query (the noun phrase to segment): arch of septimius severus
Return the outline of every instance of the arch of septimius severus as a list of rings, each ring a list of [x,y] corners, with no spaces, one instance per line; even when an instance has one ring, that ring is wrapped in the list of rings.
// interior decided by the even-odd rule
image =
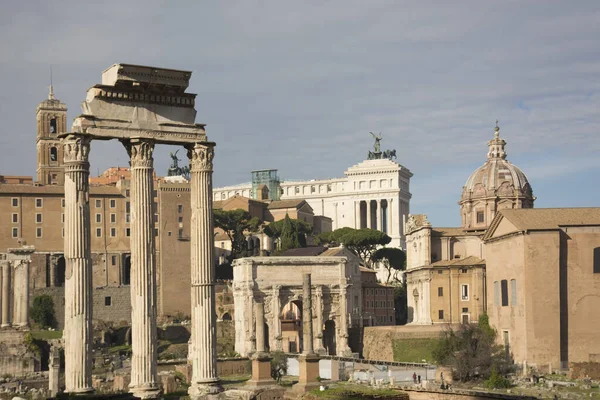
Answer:
[[[63,143],[65,167],[65,223],[64,250],[66,262],[65,303],[65,376],[66,392],[77,394],[92,392],[92,287],[89,193],[89,155],[91,141],[117,139],[123,143],[130,157],[131,175],[131,262],[132,349],[130,390],[136,397],[153,398],[158,396],[156,319],[157,309],[153,195],[153,151],[156,144],[181,145],[187,149],[191,168],[191,264],[192,326],[190,354],[192,365],[192,380],[189,393],[192,398],[221,390],[216,369],[216,336],[213,249],[212,188],[213,143],[207,140],[204,125],[195,123],[194,94],[185,93],[192,72],[123,64],[115,64],[102,73],[102,83],[90,88],[82,105],[83,114],[75,119],[71,132],[60,135]]]

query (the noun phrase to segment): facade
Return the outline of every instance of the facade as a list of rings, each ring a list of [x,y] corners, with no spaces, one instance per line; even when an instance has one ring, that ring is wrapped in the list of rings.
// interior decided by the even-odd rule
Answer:
[[[302,309],[303,293],[302,288],[303,274],[310,273],[312,277],[313,332],[313,347],[318,354],[347,355],[359,351],[358,344],[361,324],[362,306],[362,295],[359,265],[358,261],[349,257],[330,254],[342,254],[346,250],[333,249],[327,253],[313,257],[253,257],[234,260],[234,272],[233,289],[235,309],[235,351],[244,356],[255,351],[256,347],[254,303],[264,303],[265,332],[267,347],[273,350],[289,352],[301,352],[304,347],[302,341]]]
[[[527,209],[501,210],[495,217],[483,238],[486,250],[486,284],[488,289],[487,310],[490,322],[498,330],[500,342],[504,344],[516,362],[534,366],[543,371],[567,368],[570,362],[600,362],[600,317],[597,311],[600,307],[600,208],[561,208],[557,209]]]
[[[360,267],[361,276],[362,302],[363,315],[362,313],[363,326],[376,326],[395,325],[394,287],[380,284],[377,281],[377,272],[368,268]]]
[[[475,322],[486,309],[486,252],[481,237],[499,211],[505,209],[532,208],[535,199],[530,185],[524,173],[506,159],[505,140],[499,137],[500,128],[496,126],[493,139],[488,142],[487,161],[470,176],[464,186],[459,204],[462,224],[459,228],[438,228],[432,226],[425,215],[411,215],[405,220],[407,263],[408,322],[415,324],[455,323]]]
[[[332,219],[332,230],[344,227],[377,229],[387,233],[392,239],[391,246],[404,248],[403,218],[410,213],[410,179],[413,175],[407,168],[387,158],[363,161],[345,171],[345,177],[333,179],[301,181],[280,181],[275,170],[253,171],[253,183],[213,189],[213,201],[221,201],[237,195],[261,199],[273,192],[273,187],[279,187],[276,192],[282,201],[303,199],[309,204],[316,216],[326,216]]]

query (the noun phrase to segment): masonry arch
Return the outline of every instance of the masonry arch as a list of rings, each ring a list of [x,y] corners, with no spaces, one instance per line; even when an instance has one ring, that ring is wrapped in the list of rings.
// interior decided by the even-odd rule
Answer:
[[[336,355],[336,326],[335,321],[331,320],[325,321],[324,327],[323,338],[324,346],[328,355]]]
[[[302,335],[302,300],[293,300],[285,304],[280,315],[283,347],[283,352],[295,353],[299,353],[303,350]]]

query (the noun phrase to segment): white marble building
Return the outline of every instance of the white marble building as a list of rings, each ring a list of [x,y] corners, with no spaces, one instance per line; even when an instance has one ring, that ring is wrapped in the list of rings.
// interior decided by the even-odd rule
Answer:
[[[280,182],[281,200],[294,199],[305,199],[313,209],[315,215],[323,215],[332,219],[332,230],[344,227],[377,229],[386,232],[392,239],[390,246],[406,248],[403,230],[403,220],[410,212],[410,179],[413,174],[405,167],[389,159],[384,158],[364,161],[347,169],[343,178],[319,180],[296,181],[290,180]],[[226,199],[237,194],[246,197],[253,197],[252,183],[244,184],[213,189],[213,199],[217,201]]]

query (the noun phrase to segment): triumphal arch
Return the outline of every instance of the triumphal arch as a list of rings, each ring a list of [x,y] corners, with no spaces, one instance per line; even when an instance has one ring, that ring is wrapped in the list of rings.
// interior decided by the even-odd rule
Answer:
[[[65,343],[65,374],[66,392],[76,394],[92,393],[92,269],[90,239],[89,177],[89,157],[91,141],[117,139],[122,143],[130,156],[131,178],[130,219],[131,265],[132,351],[130,391],[139,398],[158,398],[160,389],[157,377],[157,349],[156,326],[157,305],[153,184],[153,151],[156,144],[178,145],[186,147],[191,169],[191,262],[192,328],[190,352],[193,373],[189,393],[192,398],[220,391],[216,369],[216,330],[213,252],[212,179],[214,143],[207,140],[204,125],[195,123],[195,94],[186,92],[192,72],[116,63],[102,73],[102,83],[89,88],[82,106],[83,114],[75,119],[71,132],[60,135],[63,144],[65,173],[65,216],[64,253],[66,262],[64,339]]]
[[[256,351],[256,342],[264,342],[269,351],[282,351],[292,353],[301,353],[304,348],[302,327],[303,289],[303,274],[312,274],[311,295],[313,322],[312,347],[316,353],[342,356],[349,356],[353,353],[350,347],[349,332],[360,325],[362,310],[362,299],[359,264],[354,257],[336,256],[292,257],[254,257],[238,259],[233,262],[234,276],[233,285],[235,312],[235,351],[244,356],[251,354]],[[256,329],[256,317],[255,306],[258,302],[264,304],[264,339]]]

